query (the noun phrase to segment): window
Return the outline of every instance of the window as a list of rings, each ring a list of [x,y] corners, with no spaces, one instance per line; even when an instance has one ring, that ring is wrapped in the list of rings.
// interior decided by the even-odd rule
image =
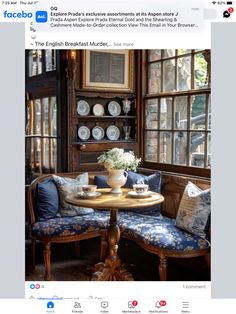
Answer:
[[[28,55],[28,77],[32,77],[43,74],[46,72],[48,72],[56,70],[56,51],[54,50],[29,50]]]
[[[195,174],[209,175],[211,162],[211,152],[210,148],[211,136],[210,74],[210,54],[209,50],[169,49],[164,50],[151,50],[147,51],[146,61],[147,67],[147,76],[146,93],[144,97],[144,167],[164,169],[163,170]]]
[[[31,170],[36,173],[51,173],[56,171],[57,167],[57,107],[56,96],[52,97],[46,97],[38,99],[33,100],[29,100],[27,104],[26,121],[26,159]]]
[[[56,64],[60,59],[56,50],[26,50],[26,91],[27,97],[25,113],[26,111],[26,144],[25,148],[26,152],[26,182],[31,182],[35,174],[50,173],[57,171],[58,165],[57,153],[59,144],[58,135],[58,115],[57,92],[58,76],[57,71],[59,68]]]

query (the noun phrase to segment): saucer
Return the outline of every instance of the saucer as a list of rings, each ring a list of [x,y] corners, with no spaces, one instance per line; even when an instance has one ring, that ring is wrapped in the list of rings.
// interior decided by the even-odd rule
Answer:
[[[93,199],[98,197],[102,195],[101,194],[100,192],[92,192],[88,194],[86,194],[82,192],[83,193],[78,193],[78,197],[82,199]]]
[[[134,191],[129,191],[128,194],[130,197],[135,198],[140,198],[138,199],[143,198],[147,198],[151,196],[153,194],[151,193],[153,192],[149,191],[142,193],[138,193]]]

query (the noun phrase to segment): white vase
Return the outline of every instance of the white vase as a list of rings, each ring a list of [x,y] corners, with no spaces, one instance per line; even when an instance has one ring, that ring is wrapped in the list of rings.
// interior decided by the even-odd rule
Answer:
[[[128,175],[126,171],[122,170],[109,170],[109,173],[107,179],[107,184],[112,188],[111,193],[119,194],[122,193],[121,187],[126,183],[127,177]]]

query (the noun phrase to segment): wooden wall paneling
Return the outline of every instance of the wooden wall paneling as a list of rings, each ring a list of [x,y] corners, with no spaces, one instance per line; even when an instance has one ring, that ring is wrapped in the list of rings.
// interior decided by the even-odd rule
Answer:
[[[66,52],[65,50],[60,50],[57,55],[57,67],[58,71],[57,82],[57,106],[58,110],[57,117],[57,131],[58,135],[57,146],[57,164],[58,162],[57,172],[63,172],[68,171],[68,113],[67,87],[66,68],[67,67]]]

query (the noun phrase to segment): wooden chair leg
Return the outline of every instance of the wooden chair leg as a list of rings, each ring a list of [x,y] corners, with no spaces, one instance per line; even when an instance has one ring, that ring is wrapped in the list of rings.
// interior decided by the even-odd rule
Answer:
[[[107,231],[105,230],[103,230],[101,234],[101,244],[100,259],[101,262],[105,261],[105,259],[107,256],[108,243],[107,242]]]
[[[211,257],[210,253],[206,253],[208,254],[204,255],[205,260],[207,264],[209,270],[211,270]]]
[[[31,241],[31,262],[32,272],[34,275],[35,271],[35,258],[36,244],[36,240],[32,238]]]
[[[76,241],[75,243],[74,241],[75,249],[76,257],[79,258],[80,256],[80,241]]]
[[[44,253],[43,251],[44,256],[45,272],[44,279],[47,281],[51,280],[51,243],[49,242],[50,243],[45,243],[44,246]]]
[[[160,281],[166,281],[167,279],[167,258],[165,256],[161,255],[160,257],[159,255],[160,260],[159,265],[159,273]]]

